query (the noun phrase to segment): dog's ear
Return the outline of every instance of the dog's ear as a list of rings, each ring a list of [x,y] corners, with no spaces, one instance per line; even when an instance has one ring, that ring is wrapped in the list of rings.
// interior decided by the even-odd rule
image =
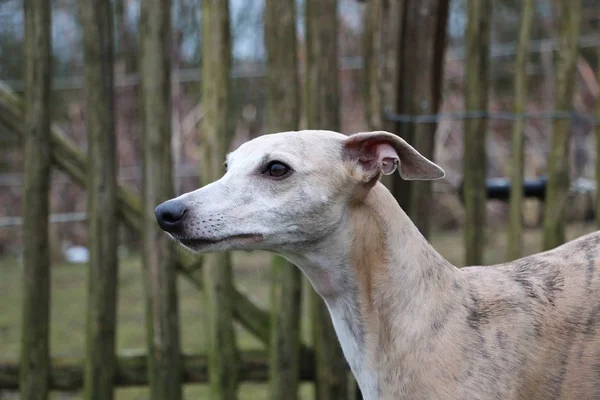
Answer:
[[[391,133],[382,131],[355,133],[345,140],[343,150],[343,158],[359,165],[363,181],[369,181],[381,174],[390,175],[397,169],[404,180],[434,180],[443,178],[445,174],[443,169],[425,157],[401,138]]]

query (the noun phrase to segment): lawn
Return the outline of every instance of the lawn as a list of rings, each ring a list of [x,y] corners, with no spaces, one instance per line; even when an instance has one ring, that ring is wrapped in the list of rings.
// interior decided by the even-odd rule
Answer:
[[[87,277],[85,265],[57,265],[52,269],[51,328],[51,348],[53,357],[81,357],[84,350],[84,333]],[[144,351],[146,344],[144,320],[144,301],[140,257],[135,256],[122,259],[119,276],[119,296],[117,342],[118,351]],[[21,296],[22,269],[16,259],[6,258],[0,260],[0,360],[13,360],[18,358],[20,341]],[[203,353],[205,348],[203,294],[181,277],[179,289],[182,349],[185,353],[194,354]],[[237,287],[251,299],[263,307],[268,307],[270,270],[267,266],[269,262],[269,256],[263,252],[234,254],[234,261]],[[462,231],[434,235],[432,242],[435,248],[456,265],[462,265]],[[506,237],[504,233],[489,232],[485,264],[491,264],[504,261]],[[266,384],[243,384],[240,389],[240,399],[256,400],[267,398]],[[525,250],[529,254],[541,251],[541,236],[538,230],[528,230],[525,235]],[[148,399],[148,393],[146,388],[117,389],[117,400]],[[240,349],[261,349],[261,344],[239,326],[237,338]],[[185,399],[206,399],[206,385],[185,385]],[[568,230],[569,240],[596,229],[593,225],[571,225]],[[303,384],[301,390],[303,400],[312,398],[311,384]],[[81,398],[78,394],[53,394],[53,400]],[[18,399],[15,394],[0,393],[0,399]],[[304,324],[303,333],[306,339],[309,327]]]

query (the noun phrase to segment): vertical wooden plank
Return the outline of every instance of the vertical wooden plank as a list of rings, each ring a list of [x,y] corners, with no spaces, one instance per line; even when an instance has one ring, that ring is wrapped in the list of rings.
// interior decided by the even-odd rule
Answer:
[[[596,144],[596,211],[596,224],[600,230],[600,121],[600,89],[596,99]],[[597,49],[597,81],[600,87],[600,45]],[[598,10],[598,21],[600,21],[600,4]],[[600,31],[600,24],[598,28]]]
[[[264,8],[265,37],[267,56],[267,85],[266,124],[268,133],[299,129],[300,92],[297,65],[296,13],[294,0],[267,0]],[[301,294],[301,271],[281,257],[274,256],[272,260],[271,317],[269,363],[270,398],[274,400],[294,400],[298,398]]]
[[[390,3],[397,3],[397,20],[392,19],[390,23],[399,27],[394,30],[398,33],[396,56],[395,74],[396,73],[394,102],[395,113],[412,115],[412,94],[414,90],[415,78],[415,65],[413,61],[418,50],[415,45],[415,34],[420,27],[416,27],[409,14],[410,10],[415,7],[416,0],[404,0]],[[402,179],[399,174],[393,174],[389,176],[391,183],[391,191],[401,208],[410,216],[410,201],[413,182]],[[413,124],[409,122],[396,122],[394,126],[394,133],[413,145]],[[394,5],[389,7],[393,9]]]
[[[92,2],[88,0],[78,0],[79,10],[83,32],[85,83],[86,125],[88,144],[89,167],[86,178],[88,227],[88,244],[90,251],[86,337],[86,357],[84,369],[84,399],[112,399],[116,363],[115,354],[115,340],[118,262],[117,257],[117,208],[116,143],[114,99],[113,52],[113,29],[112,8],[110,2]]]
[[[389,45],[383,46],[387,58],[395,57],[394,79],[395,95],[389,96],[390,90],[385,88],[387,101],[386,105],[394,107],[396,113],[409,115],[437,113],[441,96],[441,92],[448,6],[448,0],[407,0],[400,2],[393,2],[385,7],[390,10],[386,13],[387,25],[385,42],[392,43],[389,37],[393,31],[397,37],[395,54],[389,50]],[[392,181],[392,193],[403,209],[408,214],[424,236],[428,237],[430,229],[431,190],[432,182],[409,182],[402,179],[397,173],[387,178]],[[420,124],[404,121],[395,123],[392,130],[428,157],[433,157],[437,124]],[[389,69],[394,63],[386,59]],[[428,25],[429,29],[422,28]]]
[[[381,74],[382,98],[382,108],[392,112],[397,112],[397,108],[398,86],[400,75],[399,71],[401,30],[403,17],[403,2],[395,1],[382,0],[381,47],[381,56],[382,70]],[[382,176],[381,181],[394,195],[398,199],[395,186],[397,179],[396,174]],[[382,118],[383,129],[387,131],[397,133],[399,124],[386,118]]]
[[[508,260],[513,260],[519,258],[522,252],[522,218],[523,196],[524,162],[524,137],[525,119],[517,119],[513,126],[511,149],[512,149],[511,175],[510,210],[508,238]],[[534,0],[523,0],[521,10],[521,15],[515,67],[514,100],[513,112],[520,115],[526,111],[527,93],[527,78],[526,67],[529,56],[529,45],[534,9]]]
[[[300,360],[299,356],[301,304],[302,275],[299,269],[282,258],[275,256],[272,260],[272,272],[273,278],[271,298],[272,305],[271,322],[271,336],[269,366],[270,392],[270,399],[293,400],[298,398],[299,370]]]
[[[202,99],[204,110],[200,135],[202,154],[201,176],[205,185],[216,180],[222,175],[225,156],[232,136],[230,93],[230,77],[232,58],[229,7],[229,0],[202,0]],[[230,255],[227,253],[205,255],[204,270],[207,320],[210,391],[212,399],[233,400],[237,398],[238,374],[237,365],[238,355],[233,324],[234,300],[233,274]]]
[[[83,34],[86,99],[86,126],[88,138],[88,154],[91,163],[86,177],[88,225],[88,243],[90,251],[86,337],[86,355],[84,379],[84,398],[89,399],[112,399],[115,367],[115,344],[117,277],[117,217],[116,142],[115,138],[112,17],[110,3],[94,4],[80,0],[79,8]]]
[[[546,190],[543,231],[543,249],[548,250],[556,247],[565,242],[566,211],[569,188],[569,180],[570,167],[569,160],[571,129],[571,120],[567,119],[553,120],[553,133],[550,153],[548,160],[548,181]],[[559,28],[559,46],[556,56],[555,97],[555,109],[560,112],[573,111],[573,94],[577,73],[576,69],[579,50],[578,44],[581,27],[582,4],[580,0],[559,0],[560,11],[558,20]]]
[[[171,146],[171,67],[170,63],[172,38],[171,27],[171,0],[141,0],[140,39],[141,100],[143,112],[143,227],[142,231],[143,247],[143,264],[145,277],[147,338],[149,347],[148,358],[148,373],[150,385],[150,398],[156,400],[164,399],[177,400],[182,398],[179,319],[174,244],[157,225],[154,215],[154,210],[157,205],[175,196]]]
[[[315,129],[327,129],[340,131],[340,84],[339,80],[337,0],[306,0],[305,6],[306,34],[306,85],[305,104],[307,127]],[[348,393],[347,373],[348,369],[328,311],[321,297],[312,290],[311,305],[313,324],[313,341],[316,363],[316,400],[345,399]]]
[[[363,35],[362,39],[363,61],[363,94],[366,124],[369,130],[379,130],[383,129],[383,112],[384,108],[383,99],[383,26],[383,6],[384,0],[370,0],[366,2],[366,7],[364,13]]]
[[[48,399],[50,293],[50,254],[48,230],[49,202],[51,163],[50,100],[52,67],[51,62],[51,12],[49,2],[42,0],[25,0],[24,5],[25,31],[24,38],[25,77],[26,83],[25,95],[24,154],[23,233],[24,255],[22,329],[21,346],[20,395],[23,400]]]
[[[463,165],[464,183],[463,187],[465,210],[465,265],[479,265],[483,263],[483,254],[486,213],[486,180],[487,162],[485,141],[487,134],[487,119],[481,118],[464,120],[464,146]],[[467,0],[466,57],[465,107],[467,111],[482,110],[487,110],[488,98],[490,35],[490,28],[492,9],[492,0]]]
[[[443,82],[444,56],[446,41],[446,30],[449,4],[449,0],[422,0],[417,2],[413,1],[408,17],[413,22],[408,25],[411,29],[416,29],[414,46],[418,49],[412,62],[415,66],[414,87],[411,108],[413,114],[434,114],[438,112],[441,101],[441,93]],[[431,229],[431,210],[433,206],[432,181],[414,181],[410,190],[409,207],[409,216],[424,237],[429,238]],[[418,123],[413,125],[413,143],[415,148],[426,157],[433,160],[435,151],[435,136],[437,128],[437,123]],[[424,30],[424,26],[432,27]]]

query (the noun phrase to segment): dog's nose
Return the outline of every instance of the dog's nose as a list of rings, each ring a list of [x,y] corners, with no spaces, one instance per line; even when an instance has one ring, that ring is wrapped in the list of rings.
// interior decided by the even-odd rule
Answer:
[[[157,206],[155,210],[155,216],[160,227],[167,232],[172,233],[181,230],[183,224],[184,218],[187,213],[187,208],[181,201],[169,200]]]

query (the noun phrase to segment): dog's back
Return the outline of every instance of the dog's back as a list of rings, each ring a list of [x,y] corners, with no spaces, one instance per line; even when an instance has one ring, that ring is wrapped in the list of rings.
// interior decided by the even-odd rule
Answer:
[[[462,269],[470,284],[470,297],[465,306],[469,309],[468,323],[473,331],[475,348],[472,355],[476,368],[482,372],[473,381],[471,390],[476,391],[483,386],[489,387],[497,386],[497,391],[512,397],[527,399],[600,399],[600,231],[579,238],[552,250],[526,257],[510,263],[488,267],[469,267]]]

